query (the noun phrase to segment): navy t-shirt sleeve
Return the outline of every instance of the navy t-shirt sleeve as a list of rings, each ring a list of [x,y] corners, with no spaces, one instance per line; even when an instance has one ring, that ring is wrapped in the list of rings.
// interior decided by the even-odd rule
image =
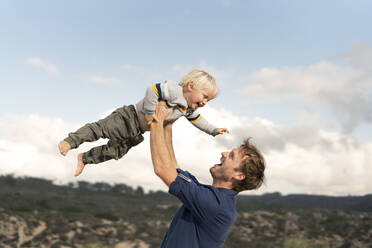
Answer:
[[[171,184],[169,188],[169,193],[175,196],[191,211],[193,215],[202,220],[210,218],[214,218],[218,213],[219,201],[214,191],[207,187],[199,184],[194,181],[192,176],[187,172],[178,169],[178,175],[176,179]]]

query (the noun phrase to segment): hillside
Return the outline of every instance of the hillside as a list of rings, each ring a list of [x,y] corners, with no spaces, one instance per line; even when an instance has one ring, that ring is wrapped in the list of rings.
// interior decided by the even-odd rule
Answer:
[[[123,184],[111,186],[105,183],[94,183],[80,182],[76,185],[58,186],[47,180],[35,178],[15,178],[9,175],[0,177],[0,247],[91,247],[140,248],[159,247],[164,234],[173,215],[180,205],[177,199],[163,192],[150,192],[145,194],[141,187],[135,189]],[[372,195],[356,197],[336,197],[301,195],[293,195],[283,196],[276,193],[259,196],[238,196],[238,206],[239,216],[224,247],[228,248],[247,247],[281,247],[286,248],[305,247],[372,247]]]

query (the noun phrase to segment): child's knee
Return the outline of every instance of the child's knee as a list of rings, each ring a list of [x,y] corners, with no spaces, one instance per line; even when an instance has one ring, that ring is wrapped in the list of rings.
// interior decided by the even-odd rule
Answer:
[[[140,134],[134,137],[129,140],[130,146],[135,146],[141,143],[144,139],[144,137]]]

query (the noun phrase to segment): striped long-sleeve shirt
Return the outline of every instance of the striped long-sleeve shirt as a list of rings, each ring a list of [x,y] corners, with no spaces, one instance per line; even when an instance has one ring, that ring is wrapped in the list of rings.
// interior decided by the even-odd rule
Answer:
[[[163,83],[156,83],[151,85],[147,90],[144,98],[136,104],[136,111],[146,114],[154,114],[155,112],[156,104],[158,100],[162,100],[166,101],[167,105],[174,108],[172,113],[167,117],[165,121],[169,122],[173,122],[180,118],[180,117],[185,116],[194,126],[207,133],[214,136],[216,135],[217,128],[202,117],[197,110],[188,109],[187,102],[183,95],[183,90],[181,86],[171,81],[166,81]]]

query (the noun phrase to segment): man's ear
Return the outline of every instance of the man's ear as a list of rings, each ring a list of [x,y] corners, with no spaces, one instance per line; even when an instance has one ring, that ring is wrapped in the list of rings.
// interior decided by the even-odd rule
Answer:
[[[234,179],[240,181],[245,179],[247,177],[242,173],[240,172],[234,175]]]

